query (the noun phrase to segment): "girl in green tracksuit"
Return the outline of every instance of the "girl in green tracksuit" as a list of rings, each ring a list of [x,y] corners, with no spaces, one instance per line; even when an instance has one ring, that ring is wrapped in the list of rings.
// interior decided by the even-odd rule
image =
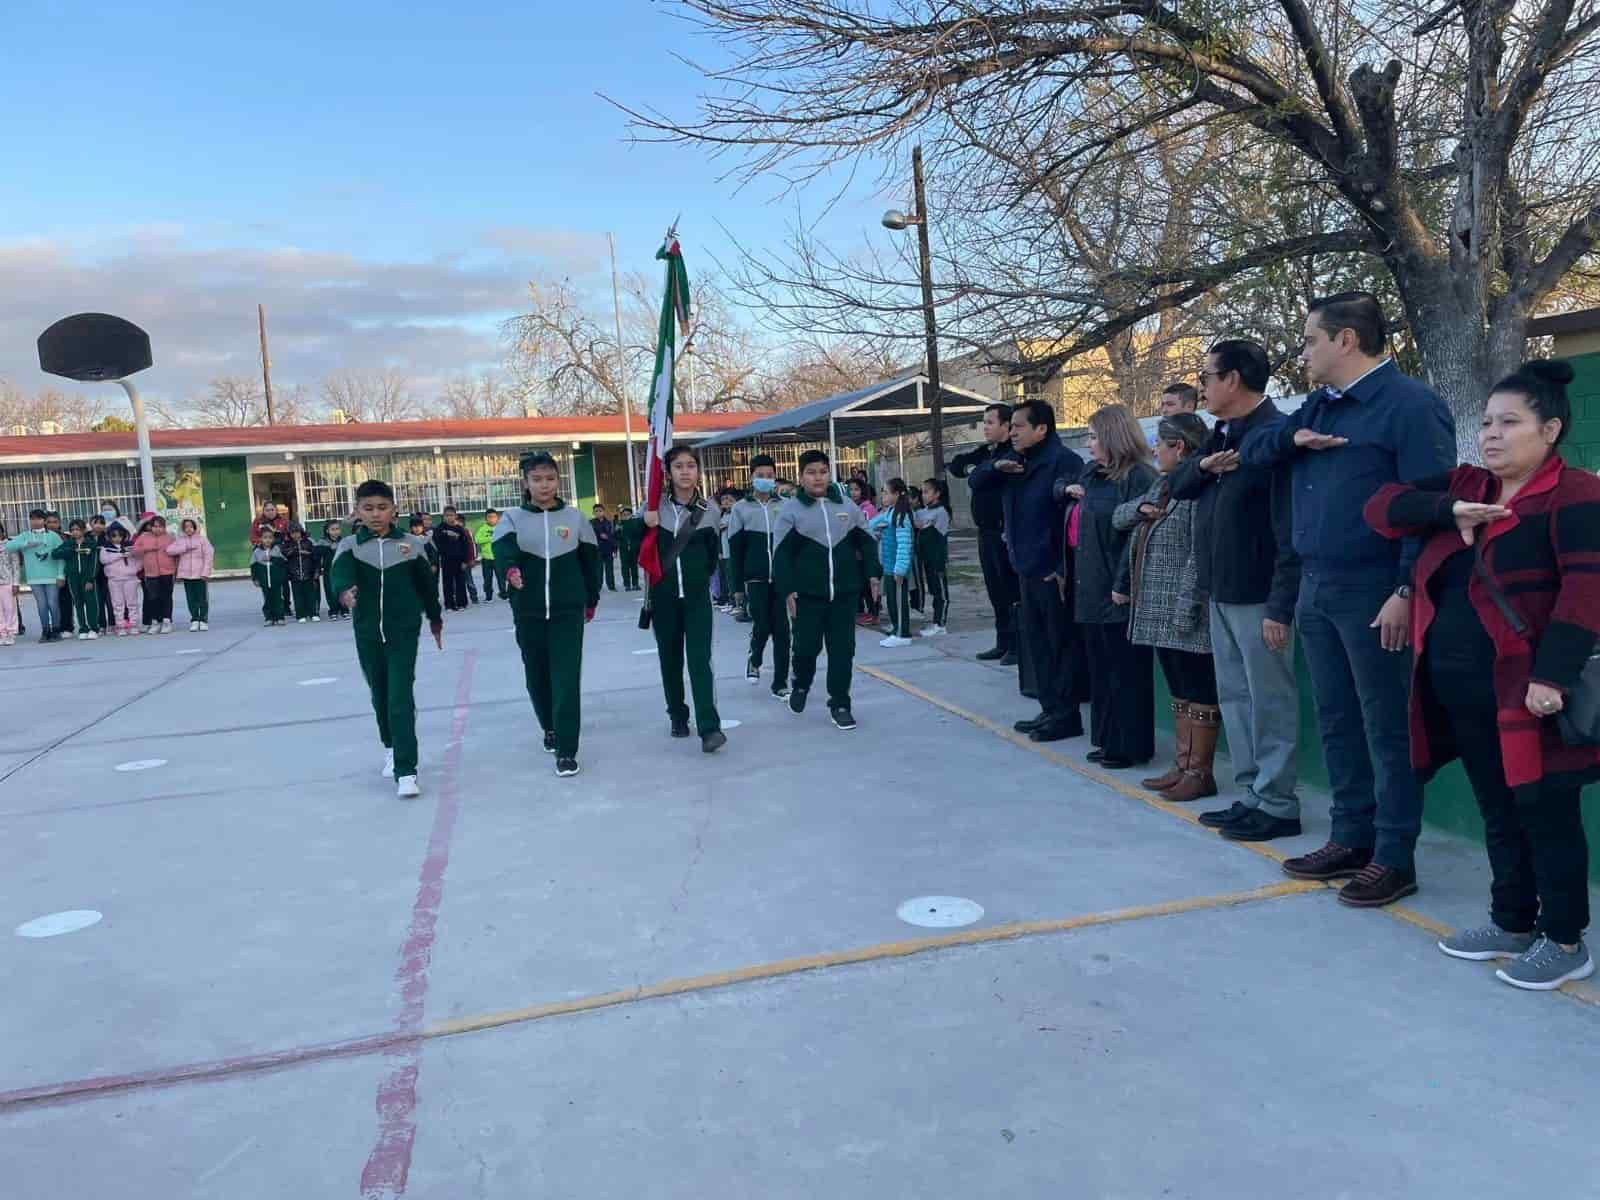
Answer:
[[[63,561],[68,601],[76,619],[77,637],[81,640],[98,638],[101,625],[97,578],[100,568],[98,541],[87,536],[86,524],[78,518],[68,524],[68,538],[54,550],[53,557]]]
[[[544,750],[555,755],[558,776],[576,776],[581,721],[580,692],[584,626],[595,614],[600,594],[600,563],[596,536],[589,520],[558,496],[560,470],[550,453],[537,452],[524,456],[519,464],[524,484],[524,505],[501,513],[492,542],[494,558],[510,600],[528,693],[543,731]]]
[[[656,531],[656,546],[663,575],[648,591],[646,603],[655,637],[672,737],[689,737],[689,708],[685,701],[683,674],[687,664],[698,732],[704,753],[713,753],[727,743],[716,707],[711,659],[712,621],[710,582],[720,557],[719,509],[709,507],[699,491],[700,465],[689,447],[675,445],[666,455],[667,486],[663,491],[657,510],[644,513],[644,525]]]
[[[269,526],[260,531],[260,540],[250,559],[250,572],[252,580],[262,591],[264,598],[264,626],[278,626],[285,624],[285,606],[284,588],[287,578],[287,565],[281,548],[275,544],[276,534]]]

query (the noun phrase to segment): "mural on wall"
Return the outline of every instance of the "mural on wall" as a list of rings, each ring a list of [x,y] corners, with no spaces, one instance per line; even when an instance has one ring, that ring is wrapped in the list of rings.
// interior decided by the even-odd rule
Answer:
[[[159,461],[155,465],[155,480],[158,510],[170,526],[176,526],[182,519],[192,519],[203,526],[205,519],[200,465],[197,461]]]

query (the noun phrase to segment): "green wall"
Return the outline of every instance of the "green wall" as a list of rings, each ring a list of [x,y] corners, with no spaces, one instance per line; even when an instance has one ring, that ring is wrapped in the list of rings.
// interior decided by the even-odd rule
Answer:
[[[206,458],[201,460],[202,488],[207,534],[215,550],[214,570],[241,570],[249,568],[249,530],[253,515],[245,459],[241,457]]]
[[[587,443],[583,448],[572,452],[573,471],[576,491],[572,501],[582,514],[589,514],[597,500],[597,488],[593,446]]]
[[[1573,405],[1574,427],[1562,445],[1563,455],[1570,464],[1582,466],[1592,471],[1600,471],[1600,352],[1569,358],[1576,371],[1576,377],[1569,390]]]

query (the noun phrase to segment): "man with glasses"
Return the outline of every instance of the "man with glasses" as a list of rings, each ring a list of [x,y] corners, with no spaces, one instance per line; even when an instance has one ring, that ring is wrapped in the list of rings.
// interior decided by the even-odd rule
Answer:
[[[1197,454],[1187,456],[1170,475],[1172,497],[1195,502],[1194,540],[1199,594],[1209,596],[1209,623],[1218,697],[1239,796],[1227,809],[1201,813],[1200,822],[1234,841],[1263,841],[1301,834],[1296,755],[1299,702],[1291,634],[1301,566],[1292,544],[1290,471],[1287,466],[1255,467],[1241,465],[1239,448],[1252,431],[1282,419],[1282,413],[1264,396],[1271,370],[1265,349],[1254,341],[1227,339],[1212,345],[1199,378],[1206,409],[1216,421],[1209,440]]]
[[[1313,301],[1305,324],[1301,360],[1315,389],[1297,413],[1252,431],[1240,449],[1243,463],[1257,467],[1290,466],[1293,496],[1293,545],[1303,564],[1296,617],[1316,696],[1323,749],[1333,794],[1331,841],[1318,851],[1283,863],[1286,874],[1319,881],[1354,877],[1340,892],[1341,902],[1360,907],[1382,906],[1417,891],[1414,854],[1421,823],[1422,797],[1410,760],[1408,702],[1411,667],[1408,645],[1412,575],[1420,541],[1390,542],[1372,531],[1363,519],[1362,508],[1380,486],[1443,475],[1456,464],[1455,424],[1447,406],[1426,384],[1402,374],[1387,354],[1387,324],[1378,300],[1367,292],[1349,292]]]

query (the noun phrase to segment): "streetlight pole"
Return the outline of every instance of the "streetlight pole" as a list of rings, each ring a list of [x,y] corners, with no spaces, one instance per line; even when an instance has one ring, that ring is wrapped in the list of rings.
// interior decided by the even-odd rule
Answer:
[[[625,366],[620,311],[620,295],[618,287],[614,235],[607,233],[610,251],[617,353],[616,358],[617,388],[620,395],[624,427],[624,443],[630,501],[630,506],[635,512],[639,507],[637,477],[633,453],[633,443],[631,423],[631,403],[626,394],[624,383]]]
[[[930,405],[930,434],[933,472],[936,477],[944,474],[942,391],[941,387],[931,269],[931,254],[928,216],[925,192],[921,149],[920,144],[913,148],[912,158],[915,214],[906,214],[893,210],[885,214],[882,222],[888,229],[903,230],[908,224],[917,226],[921,291],[926,343],[926,371],[932,394]]]

